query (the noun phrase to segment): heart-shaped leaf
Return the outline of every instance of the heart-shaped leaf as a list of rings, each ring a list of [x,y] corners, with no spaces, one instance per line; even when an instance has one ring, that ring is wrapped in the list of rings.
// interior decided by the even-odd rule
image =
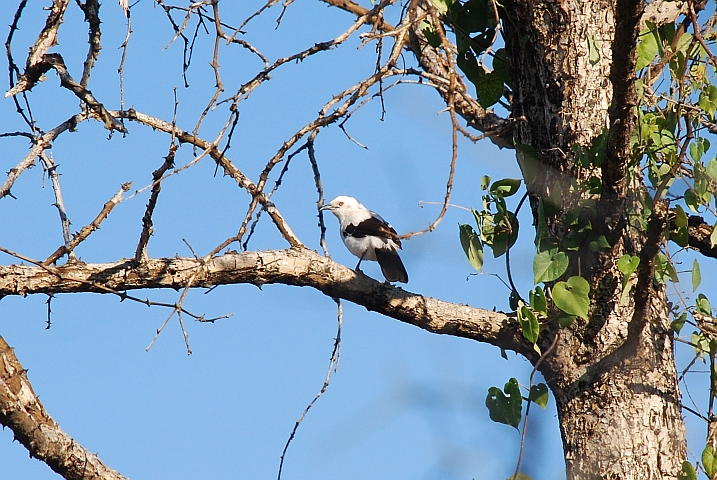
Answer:
[[[555,248],[547,250],[537,253],[534,259],[533,265],[534,275],[534,283],[537,284],[541,282],[550,282],[555,280],[564,274],[567,269],[569,264],[569,260],[566,254]]]
[[[517,429],[521,419],[522,401],[518,382],[515,378],[511,378],[505,385],[503,391],[496,387],[490,387],[486,399],[486,405],[489,410],[490,419],[498,423],[503,423],[512,426]]]
[[[566,282],[559,282],[555,284],[552,290],[552,297],[557,307],[564,312],[570,315],[575,315],[587,320],[590,302],[589,298],[590,284],[583,278],[578,276],[574,276],[569,278]]]
[[[624,254],[618,261],[617,265],[619,270],[625,277],[629,277],[637,268],[639,266],[640,258],[637,256],[632,256],[628,254]]]
[[[529,399],[540,406],[545,410],[549,398],[547,386],[543,383],[539,383],[539,384],[531,386],[529,394]]]
[[[681,469],[677,474],[677,480],[697,480],[697,476],[696,471],[693,465],[688,461],[684,461]]]

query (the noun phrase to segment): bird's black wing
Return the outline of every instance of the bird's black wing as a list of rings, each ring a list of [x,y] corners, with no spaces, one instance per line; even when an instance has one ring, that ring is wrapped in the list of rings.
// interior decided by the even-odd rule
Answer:
[[[393,241],[401,249],[401,243],[397,233],[391,226],[376,215],[366,220],[361,221],[356,225],[350,224],[345,228],[344,235],[350,235],[357,238],[362,238],[368,236],[373,236],[381,238],[385,238]]]
[[[397,252],[393,250],[381,249],[375,249],[376,258],[381,268],[384,277],[390,282],[397,282],[408,283],[408,274]]]

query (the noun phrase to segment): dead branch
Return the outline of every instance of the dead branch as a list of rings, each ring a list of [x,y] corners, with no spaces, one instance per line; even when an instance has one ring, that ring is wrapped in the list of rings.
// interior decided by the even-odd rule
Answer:
[[[124,133],[128,133],[127,129],[115,118],[108,112],[104,105],[95,99],[91,92],[75,81],[69,73],[60,54],[47,54],[42,58],[45,63],[56,70],[61,80],[61,86],[70,90],[82,101],[102,120],[107,130],[115,130]]]
[[[45,265],[49,265],[55,262],[64,255],[71,252],[93,232],[99,229],[101,223],[109,214],[116,205],[122,201],[123,193],[128,191],[131,186],[131,181],[122,185],[119,191],[109,200],[104,204],[103,208],[94,220],[89,224],[85,226],[75,235],[70,243],[60,247],[42,263]]]
[[[153,186],[151,192],[142,221],[143,225],[135,255],[135,261],[142,262],[148,258],[146,249],[150,238],[153,232],[153,224],[152,217],[161,189],[161,180],[165,173],[174,166],[175,153],[178,147],[173,141],[170,147],[168,154],[165,158],[163,165],[153,172]]]
[[[60,218],[64,242],[67,248],[70,244],[72,240],[70,230],[70,225],[71,223],[67,215],[62,194],[59,178],[57,171],[57,166],[47,152],[43,151],[40,156],[43,165],[51,181],[53,190],[55,197],[55,206],[58,210]],[[70,261],[75,259],[74,254],[71,250],[68,253],[68,258]]]
[[[39,82],[50,67],[46,63],[44,58],[50,48],[57,44],[57,33],[70,0],[54,0],[44,28],[40,33],[34,44],[31,48],[28,56],[24,73],[20,75],[17,84],[12,88],[6,92],[5,97],[13,96],[31,89]]]
[[[531,345],[523,337],[518,322],[508,314],[443,301],[413,293],[375,280],[303,247],[276,251],[230,252],[207,260],[192,258],[170,258],[150,259],[140,267],[131,259],[124,259],[113,263],[95,264],[73,263],[55,267],[16,265],[0,267],[0,296],[84,292],[102,293],[151,288],[182,289],[194,277],[193,287],[209,288],[215,285],[250,284],[261,286],[274,283],[287,285],[312,287],[332,298],[340,298],[363,306],[367,309],[435,333],[469,338],[515,351],[535,361],[538,357]]]
[[[0,188],[0,198],[10,194],[11,187],[22,172],[33,165],[37,157],[46,149],[51,147],[53,141],[62,133],[67,130],[74,130],[77,124],[87,119],[87,115],[83,112],[70,118],[64,122],[35,140],[32,148],[25,158],[9,171],[6,180]]]
[[[252,194],[268,213],[283,236],[292,246],[301,246],[301,242],[291,229],[274,205],[263,192],[259,191],[254,183],[250,180],[214,145],[165,121],[141,113],[131,109],[126,111],[116,111],[111,113],[118,118],[125,118],[151,127],[164,132],[174,135],[180,143],[188,143],[207,151],[210,156],[224,169],[224,173],[234,179],[238,185]]]
[[[100,6],[98,0],[87,0],[84,4],[78,1],[78,5],[85,15],[85,20],[89,26],[89,38],[88,42],[90,46],[84,64],[82,77],[80,83],[81,86],[86,88],[88,84],[91,72],[102,48],[100,40],[101,36],[99,12]]]
[[[45,462],[54,471],[68,480],[88,480],[92,479],[113,480],[122,480],[126,478],[103,464],[96,455],[86,450],[65,432],[58,425],[45,410],[30,383],[25,370],[20,363],[11,347],[0,336],[0,424],[11,429],[14,434],[14,438],[28,450],[31,456]]]

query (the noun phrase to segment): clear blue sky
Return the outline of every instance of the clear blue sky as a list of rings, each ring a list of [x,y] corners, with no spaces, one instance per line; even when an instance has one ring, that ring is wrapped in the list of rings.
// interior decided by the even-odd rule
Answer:
[[[145,349],[169,312],[104,295],[60,295],[52,300],[52,328],[46,329],[46,297],[4,298],[0,302],[0,334],[14,347],[46,409],[70,435],[109,465],[132,479],[275,478],[282,450],[297,418],[322,385],[336,333],[336,307],[332,300],[308,288],[238,285],[190,293],[184,307],[205,316],[233,315],[213,324],[187,323],[193,355],[187,356],[179,324],[173,319],[148,354]],[[484,402],[488,387],[503,384],[513,376],[526,385],[531,366],[510,352],[504,361],[496,348],[464,339],[437,336],[344,302],[341,361],[327,392],[309,413],[287,453],[284,479],[436,479],[505,478],[512,474],[518,454],[519,432],[490,421]],[[436,204],[418,208],[419,201],[442,201],[450,159],[450,120],[438,95],[427,86],[403,85],[386,92],[386,119],[382,121],[378,100],[356,113],[345,127],[368,151],[357,147],[336,126],[321,132],[315,145],[327,198],[352,194],[403,232],[425,228],[440,210]],[[355,39],[337,49],[280,69],[244,103],[229,158],[254,181],[269,157],[334,95],[372,72],[375,59],[373,43],[359,50]],[[128,135],[108,137],[98,122],[84,122],[75,133],[64,133],[50,151],[59,167],[66,206],[75,231],[90,222],[123,182],[133,181],[133,190],[146,186],[168,150],[169,137],[130,122]],[[190,130],[213,92],[213,76],[208,64],[213,38],[200,35],[185,90],[181,76],[181,42],[162,50],[174,35],[161,9],[144,0],[132,9],[133,28],[126,68],[126,105],[170,121],[173,107],[172,87],[177,86],[179,127]],[[202,256],[238,230],[249,196],[226,177],[214,177],[214,164],[207,159],[164,182],[148,252],[154,257],[191,256],[183,238]],[[507,311],[508,290],[493,276],[472,274],[459,244],[457,223],[472,222],[469,212],[451,208],[437,231],[405,242],[402,255],[411,279],[405,289],[446,300]],[[0,245],[43,260],[63,242],[50,184],[39,165],[21,175],[9,198],[0,199]],[[279,28],[274,28],[280,5],[249,24],[244,37],[272,60],[336,36],[350,24],[351,16],[317,2],[297,2],[289,7]],[[148,195],[144,193],[120,204],[96,232],[76,251],[84,262],[107,262],[133,256]],[[479,179],[484,173],[496,178],[520,176],[511,151],[500,151],[486,140],[476,145],[461,140],[453,203],[467,207],[480,205]],[[315,189],[306,155],[297,155],[274,201],[304,244],[319,251]],[[523,470],[537,480],[564,478],[562,452],[553,398],[545,411],[533,408]],[[103,49],[89,87],[108,108],[119,108],[117,69],[124,32],[123,15],[113,0],[102,4]],[[78,103],[51,71],[29,96],[39,127],[47,131],[76,112]],[[7,429],[0,432],[0,479],[56,479],[49,467],[31,458]],[[86,50],[86,28],[76,4],[71,3],[58,42],[71,74],[79,79]],[[245,49],[223,47],[220,62],[226,91],[231,93],[261,66]],[[525,211],[520,217],[525,232],[512,254],[519,289],[532,288],[532,221]],[[46,18],[36,2],[30,2],[13,48],[17,63],[24,66],[26,52]],[[288,246],[265,218],[248,248],[276,249]],[[327,216],[329,250],[335,260],[353,267],[356,261],[341,244],[336,219]],[[27,153],[25,139],[2,139],[1,171],[6,172]],[[0,102],[0,132],[24,129],[10,99]],[[228,116],[221,106],[206,121],[199,135],[211,141]],[[223,21],[235,25],[262,4],[256,2],[240,11],[225,1]],[[177,291],[133,292],[156,301],[176,302]],[[504,274],[503,260],[487,259],[486,271]],[[178,166],[194,158],[186,145],[177,155]],[[0,25],[10,25],[14,11],[0,8]],[[377,264],[364,264],[365,273],[381,279]],[[11,264],[15,259],[2,255],[0,263]]]

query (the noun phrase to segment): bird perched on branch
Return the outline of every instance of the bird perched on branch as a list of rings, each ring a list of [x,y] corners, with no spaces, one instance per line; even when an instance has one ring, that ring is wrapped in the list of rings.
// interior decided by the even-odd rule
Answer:
[[[354,270],[359,271],[360,264],[364,260],[378,261],[386,281],[408,283],[408,275],[398,253],[401,248],[401,242],[395,230],[378,214],[369,210],[354,198],[349,196],[339,196],[320,209],[331,211],[338,219],[340,223],[340,233],[344,243],[350,252],[360,259]]]

